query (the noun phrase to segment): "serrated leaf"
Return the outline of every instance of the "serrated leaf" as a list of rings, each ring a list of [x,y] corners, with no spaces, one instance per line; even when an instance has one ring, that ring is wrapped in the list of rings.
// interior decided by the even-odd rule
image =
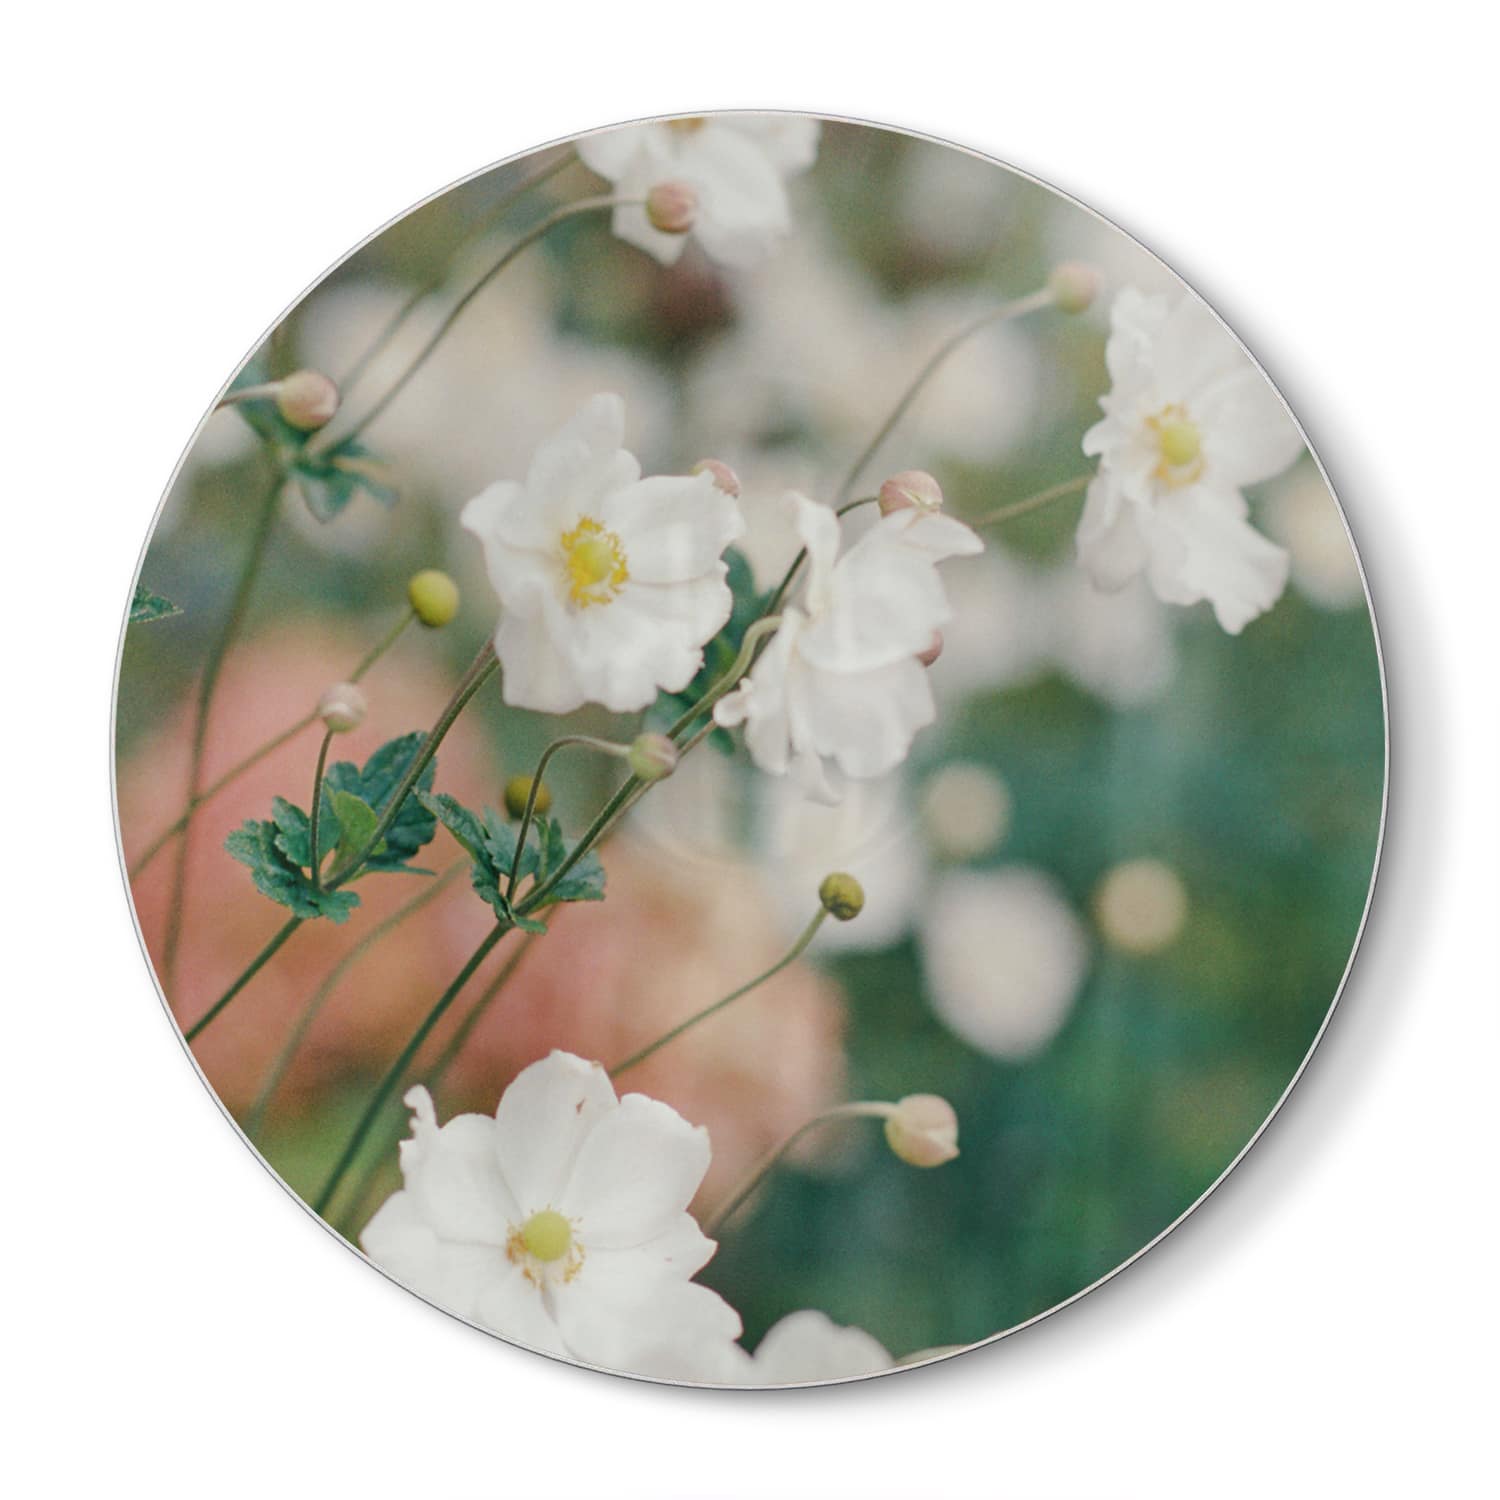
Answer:
[[[354,892],[345,890],[331,891],[315,888],[305,872],[291,863],[279,845],[283,835],[276,822],[250,819],[226,838],[225,847],[232,857],[249,868],[256,888],[269,898],[305,919],[327,918],[342,924],[359,904],[359,897]]]
[[[603,900],[605,896],[605,872],[597,854],[591,851],[579,859],[549,893],[547,904],[566,902]],[[549,819],[546,825],[543,865],[540,880],[560,867],[571,851],[571,847],[563,835],[560,823]]]
[[[387,507],[396,503],[398,495],[385,465],[368,449],[353,439],[317,454],[301,453],[292,468],[295,481],[310,511],[321,523],[331,521],[362,491]]]
[[[152,622],[181,614],[182,608],[166,598],[137,585],[131,603],[128,619],[129,624]]]
[[[301,808],[278,796],[272,801],[272,820],[276,830],[275,843],[279,852],[294,866],[305,869],[311,866],[311,833],[309,816]],[[320,828],[320,843],[328,836]]]
[[[357,794],[341,789],[329,791],[328,797],[339,832],[334,846],[337,860],[342,862],[357,854],[364,848],[376,831],[379,817],[371,806]],[[372,851],[371,858],[376,857],[387,848],[383,839]]]
[[[361,769],[350,762],[338,762],[325,770],[324,785],[327,811],[338,821],[337,808],[332,798],[335,792],[351,793],[382,817],[387,803],[423,745],[426,736],[418,730],[391,740],[376,750]],[[389,871],[407,867],[409,861],[436,833],[435,811],[423,802],[421,794],[431,790],[436,770],[436,759],[428,762],[394,820],[385,831],[383,848],[371,854],[364,867],[367,871]]]

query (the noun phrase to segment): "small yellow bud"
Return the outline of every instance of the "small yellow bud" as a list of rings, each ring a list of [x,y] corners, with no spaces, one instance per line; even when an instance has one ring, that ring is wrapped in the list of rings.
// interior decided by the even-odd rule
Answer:
[[[952,1106],[939,1095],[922,1094],[903,1097],[885,1120],[885,1135],[890,1148],[900,1160],[915,1167],[930,1168],[944,1164],[958,1155],[958,1121]]]
[[[941,509],[943,502],[943,493],[936,479],[925,471],[904,471],[890,477],[880,488],[878,500],[879,510],[883,516],[888,516],[898,511],[914,507],[922,510],[933,511]]]
[[[351,681],[332,684],[321,696],[317,705],[317,715],[331,732],[340,733],[352,731],[362,723],[367,711],[367,700],[361,689]]]
[[[507,814],[515,821],[524,816],[526,806],[531,793],[533,778],[528,775],[515,775],[506,781],[503,792],[503,798]],[[539,783],[534,805],[534,813],[539,816],[547,815],[552,805],[552,796],[545,783]]]
[[[1098,294],[1101,279],[1098,271],[1092,266],[1079,262],[1062,262],[1054,268],[1048,280],[1048,288],[1057,307],[1065,313],[1078,314],[1088,309]]]
[[[834,872],[825,877],[819,887],[819,899],[824,909],[838,921],[848,921],[859,915],[863,907],[865,898],[862,886],[854,876],[845,872]]]
[[[430,628],[439,628],[450,622],[458,611],[460,600],[459,590],[453,579],[446,573],[436,569],[426,569],[414,575],[408,583],[408,599],[420,622]]]
[[[298,431],[310,432],[325,426],[338,411],[340,399],[338,388],[330,378],[318,372],[304,369],[287,376],[276,383],[276,406],[283,419]]]
[[[674,235],[687,233],[694,226],[698,205],[698,193],[689,183],[676,180],[657,184],[646,195],[645,210],[650,225],[661,232]]]
[[[732,498],[738,498],[741,493],[741,484],[734,470],[727,464],[717,459],[705,458],[694,465],[692,471],[694,475],[705,473],[711,474],[718,489]]]
[[[642,733],[631,745],[626,755],[627,762],[633,774],[641,780],[648,783],[662,780],[671,775],[676,768],[679,757],[677,746],[667,735],[659,733]]]

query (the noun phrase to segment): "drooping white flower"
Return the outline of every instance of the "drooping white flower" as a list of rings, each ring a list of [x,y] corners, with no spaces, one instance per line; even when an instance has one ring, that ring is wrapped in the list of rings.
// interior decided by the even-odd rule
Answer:
[[[815,160],[820,129],[818,121],[801,116],[726,113],[622,126],[582,138],[576,147],[583,163],[611,182],[619,195],[643,199],[652,188],[666,181],[685,183],[697,193],[698,205],[692,232],[709,256],[730,266],[745,267],[764,257],[792,225],[784,179],[809,167]],[[643,206],[629,204],[614,209],[613,232],[668,265],[679,259],[686,237],[654,229]]]
[[[712,473],[641,479],[638,461],[623,448],[624,405],[616,395],[598,395],[535,453],[525,483],[498,482],[467,503],[460,520],[481,541],[489,577],[504,607],[494,644],[504,670],[503,697],[516,706],[563,714],[591,701],[620,712],[641,709],[654,700],[659,689],[680,691],[702,666],[702,646],[726,622],[733,604],[721,552],[742,533],[743,523],[734,501],[716,486]]]
[[[752,1386],[778,1386],[844,1379],[873,1374],[892,1368],[897,1363],[878,1341],[858,1327],[837,1325],[821,1311],[805,1309],[783,1317],[763,1336],[752,1357],[736,1347],[726,1368],[725,1383]]]
[[[886,774],[904,759],[916,733],[936,716],[925,670],[916,659],[951,614],[935,565],[943,559],[979,552],[983,544],[969,528],[949,517],[913,507],[882,517],[840,558],[840,524],[833,510],[793,493],[787,497],[797,532],[808,552],[807,582],[802,605],[783,608],[782,623],[744,683],[718,703],[714,714],[722,726],[746,725],[746,742],[758,767],[775,775],[791,771],[808,795],[823,802],[837,801],[845,776],[864,780]]]
[[[1288,554],[1251,527],[1242,487],[1268,478],[1290,465],[1302,448],[1301,437],[1278,395],[1204,304],[1190,293],[1175,300],[1127,288],[1114,300],[1106,357],[1113,388],[1100,400],[1106,416],[1084,435],[1083,451],[1101,461],[1089,488],[1077,538],[1079,560],[1100,588],[1115,588],[1144,571],[1158,597],[1171,604],[1211,603],[1222,629],[1235,634],[1278,599],[1287,581]]]
[[[739,1317],[718,1295],[690,1280],[717,1249],[686,1210],[711,1160],[708,1136],[661,1102],[633,1093],[618,1099],[602,1066],[557,1051],[519,1074],[502,1096],[495,1117],[461,1114],[439,1127],[431,1098],[420,1085],[408,1091],[413,1133],[399,1150],[404,1184],[379,1210],[361,1235],[363,1247],[374,1261],[423,1296],[466,1318],[535,1349],[618,1370],[691,1379],[720,1366],[741,1330]]]

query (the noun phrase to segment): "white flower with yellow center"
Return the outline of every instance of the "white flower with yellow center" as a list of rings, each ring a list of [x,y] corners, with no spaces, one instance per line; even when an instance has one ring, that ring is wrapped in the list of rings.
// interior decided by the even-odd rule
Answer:
[[[816,156],[820,128],[817,120],[795,115],[726,113],[622,126],[580,139],[577,154],[588,167],[611,182],[620,196],[642,200],[653,187],[668,181],[688,184],[698,195],[693,232],[709,257],[738,268],[760,261],[790,229],[791,217],[784,179],[811,166]],[[616,235],[670,265],[680,257],[686,237],[654,229],[642,205],[629,204],[616,208],[612,225]]]
[[[496,482],[464,506],[461,523],[481,541],[489,577],[504,609],[494,638],[508,704],[559,714],[593,701],[618,712],[647,707],[662,689],[675,692],[687,686],[702,664],[702,646],[727,621],[733,603],[721,554],[744,530],[735,500],[718,488],[711,473],[641,479],[639,463],[623,446],[624,405],[616,395],[598,395],[536,452],[524,483]]]
[[[807,582],[801,605],[783,609],[780,626],[746,680],[716,706],[715,717],[722,726],[746,725],[745,741],[758,767],[776,775],[792,772],[807,795],[825,803],[839,800],[845,778],[868,779],[884,775],[904,759],[917,732],[936,717],[926,669],[917,659],[951,615],[936,565],[945,558],[980,552],[983,543],[966,525],[915,505],[882,517],[840,557],[840,525],[833,510],[792,492],[787,498],[798,534],[807,551]]]
[[[635,1093],[617,1099],[604,1068],[569,1054],[555,1052],[522,1072],[505,1091],[494,1117],[461,1114],[439,1127],[428,1091],[416,1086],[405,1097],[413,1112],[412,1135],[399,1149],[404,1185],[378,1210],[360,1239],[369,1257],[412,1289],[453,1312],[532,1348],[623,1371],[689,1379],[722,1363],[741,1329],[738,1315],[713,1292],[690,1281],[717,1249],[686,1210],[711,1161],[708,1135],[659,1102]]]
[[[1275,602],[1286,585],[1288,554],[1250,527],[1243,489],[1285,469],[1302,450],[1302,438],[1280,398],[1206,306],[1189,292],[1175,300],[1126,288],[1114,301],[1106,358],[1113,388],[1099,402],[1106,415],[1084,435],[1082,451],[1101,460],[1091,484],[1077,535],[1079,560],[1100,588],[1116,589],[1143,570],[1159,599],[1178,606],[1210,601],[1222,629],[1235,634]]]

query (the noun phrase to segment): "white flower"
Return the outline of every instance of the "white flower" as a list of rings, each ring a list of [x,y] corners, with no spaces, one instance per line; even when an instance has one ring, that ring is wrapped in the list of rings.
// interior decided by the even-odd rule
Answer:
[[[624,126],[585,137],[577,143],[579,157],[592,170],[609,180],[621,196],[644,199],[652,187],[669,180],[689,184],[699,196],[693,232],[711,258],[739,268],[760,260],[791,227],[790,210],[783,180],[809,167],[815,159],[820,127],[816,120],[790,115],[717,114]],[[613,232],[668,265],[678,260],[686,237],[657,230],[649,223],[643,205],[622,205],[614,210]]]
[[[1279,397],[1202,302],[1188,293],[1176,301],[1126,288],[1114,301],[1106,359],[1113,387],[1100,401],[1106,416],[1084,435],[1083,451],[1101,460],[1089,490],[1077,537],[1079,560],[1100,588],[1117,588],[1144,570],[1156,594],[1167,603],[1187,605],[1208,599],[1223,629],[1234,634],[1278,599],[1287,581],[1288,555],[1249,526],[1242,487],[1269,478],[1289,465],[1302,449],[1301,437]]]
[[[690,1281],[716,1250],[686,1210],[710,1163],[707,1132],[690,1126],[670,1107],[635,1093],[618,1100],[603,1068],[567,1053],[555,1052],[524,1070],[506,1089],[494,1117],[461,1114],[439,1128],[428,1091],[414,1086],[405,1097],[413,1112],[413,1134],[399,1149],[404,1186],[382,1205],[361,1236],[370,1258],[417,1292],[461,1316],[538,1350],[628,1372],[692,1378],[721,1365],[740,1330],[739,1316],[713,1292]]]
[[[1294,469],[1266,500],[1264,516],[1267,531],[1289,551],[1292,584],[1309,603],[1320,610],[1337,611],[1363,606],[1365,595],[1359,565],[1340,507],[1315,467],[1309,464]]]
[[[1089,945],[1083,926],[1053,879],[1042,871],[1013,867],[997,871],[951,873],[938,881],[920,935],[923,966],[934,1011],[957,1036],[991,1056],[1010,1060],[1028,1058],[1052,1040],[1069,1013],[1089,964]]]
[[[720,554],[744,529],[737,507],[708,474],[641,479],[637,460],[623,448],[623,404],[617,396],[599,394],[536,452],[524,484],[494,483],[464,507],[461,524],[481,540],[489,577],[504,607],[494,643],[504,671],[504,698],[512,705],[563,714],[591,701],[616,711],[639,710],[654,700],[659,689],[680,691],[702,666],[702,646],[727,620],[733,603]]]
[[[881,518],[840,558],[840,521],[831,509],[793,493],[788,496],[798,533],[809,555],[803,607],[786,606],[780,626],[744,683],[719,702],[714,715],[725,727],[746,723],[746,742],[758,767],[775,775],[792,771],[808,796],[827,803],[839,799],[844,776],[867,780],[890,771],[905,758],[916,732],[934,719],[935,709],[925,670],[916,660],[951,614],[935,565],[942,559],[979,552],[983,544],[969,528],[947,516],[911,508]]]
[[[749,1386],[776,1386],[845,1379],[873,1374],[892,1368],[896,1362],[879,1342],[859,1328],[836,1325],[821,1311],[802,1310],[783,1317],[764,1335],[752,1357],[735,1347],[726,1366],[725,1382]]]

